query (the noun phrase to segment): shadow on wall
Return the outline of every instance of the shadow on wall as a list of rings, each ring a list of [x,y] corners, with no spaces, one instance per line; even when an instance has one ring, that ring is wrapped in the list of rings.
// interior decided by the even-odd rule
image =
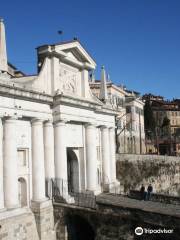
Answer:
[[[131,190],[139,190],[142,183],[146,187],[151,183],[154,189],[154,192],[172,195],[180,196],[180,158],[172,157],[168,157],[164,158],[157,156],[141,155],[121,154],[117,154],[117,178],[121,184],[121,190],[126,194]]]

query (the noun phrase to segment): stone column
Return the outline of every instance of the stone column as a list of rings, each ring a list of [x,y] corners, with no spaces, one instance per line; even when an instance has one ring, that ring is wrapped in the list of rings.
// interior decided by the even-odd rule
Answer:
[[[16,122],[17,120],[13,118],[10,118],[4,121],[4,145],[3,143],[4,150],[3,148],[4,156],[4,193],[5,193],[4,197],[5,201],[5,207],[8,208],[15,208],[19,206],[18,191],[18,171],[17,156],[16,135]]]
[[[0,118],[0,210],[4,208],[4,194],[3,179],[3,130],[2,121]]]
[[[110,155],[111,171],[111,182],[116,182],[116,156],[115,141],[115,128],[113,127],[109,129],[109,134],[110,150]]]
[[[39,119],[33,119],[32,122],[32,179],[33,185],[33,201],[41,202],[46,200],[45,193],[45,176],[44,157],[44,152],[43,133],[43,121]]]
[[[106,126],[102,126],[101,129],[101,141],[102,147],[101,145],[102,153],[102,158],[103,174],[103,180],[105,184],[110,184],[111,180],[111,176],[110,173],[111,169],[110,160],[110,151],[109,134],[109,130]]]
[[[44,123],[44,150],[45,168],[45,178],[47,179],[51,179],[55,177],[54,160],[54,132],[53,125],[51,121],[48,121]]]
[[[66,136],[67,136],[66,129],[66,125],[65,121],[60,121],[54,124],[54,133],[55,139],[54,137],[55,145],[55,153],[55,172],[56,186],[57,186],[59,190],[59,194],[68,202],[70,203],[72,200],[68,193],[68,184],[67,165],[67,155]]]
[[[85,133],[86,139],[86,167],[87,185],[87,190],[94,191],[98,190],[97,189],[97,160],[96,141],[96,127],[90,124],[87,124],[86,127],[86,135]]]
[[[52,197],[53,190],[52,192],[52,179],[56,178],[55,177],[54,159],[54,131],[52,121],[46,121],[44,124],[44,153],[45,167],[46,191],[46,196],[52,199],[53,195]]]
[[[55,144],[54,142],[55,150],[54,148],[55,158],[55,177],[62,180],[67,181],[67,159],[66,140],[66,125],[65,121],[60,121],[54,124],[54,138]]]

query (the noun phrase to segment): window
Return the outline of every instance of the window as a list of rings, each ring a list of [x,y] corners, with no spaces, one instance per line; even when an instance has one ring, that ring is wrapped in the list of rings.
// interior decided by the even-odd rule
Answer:
[[[21,166],[26,166],[27,165],[27,161],[26,150],[25,149],[21,149],[21,151],[19,148],[18,153],[18,165]]]
[[[131,113],[131,108],[132,107],[128,106],[126,108],[126,113]]]

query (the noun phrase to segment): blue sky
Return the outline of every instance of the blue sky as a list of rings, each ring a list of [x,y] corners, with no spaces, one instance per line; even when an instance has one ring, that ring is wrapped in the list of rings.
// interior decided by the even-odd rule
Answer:
[[[110,75],[113,82],[126,85],[128,89],[137,90],[142,94],[149,92],[162,95],[168,98],[180,98],[180,0],[82,0],[56,0],[46,1],[41,0],[21,1],[23,0],[11,1],[1,1],[0,15],[5,19],[8,50],[8,57],[10,62],[25,72],[30,74],[36,72],[36,47],[43,44],[59,42],[61,40],[69,40],[74,37],[78,37],[84,46],[91,54],[96,61],[98,66],[95,77],[99,78],[100,74],[100,68],[103,64]],[[64,34],[62,37],[56,33],[59,30],[63,30]]]

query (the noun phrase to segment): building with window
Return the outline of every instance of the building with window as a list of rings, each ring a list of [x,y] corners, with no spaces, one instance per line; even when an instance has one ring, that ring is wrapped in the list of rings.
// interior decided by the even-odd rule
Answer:
[[[152,147],[153,145],[155,146],[154,151],[158,152],[160,154],[165,155],[179,155],[180,153],[180,100],[178,99],[174,99],[170,101],[164,99],[164,97],[160,96],[156,96],[151,94],[147,94],[143,96],[144,100],[149,102],[152,110],[155,121],[156,127],[155,135],[154,137]]]
[[[116,148],[117,146],[116,152],[121,153],[144,154],[146,152],[145,147],[144,119],[144,104],[137,92],[128,91],[127,89],[122,86],[117,86],[107,78],[106,73],[103,66],[101,76],[101,80],[95,80],[94,74],[91,74],[90,79],[90,85],[91,89],[95,96],[118,112],[118,114],[116,117]]]
[[[5,30],[2,18],[0,24],[0,224],[7,239],[20,239],[36,240],[40,239],[44,240],[55,239],[53,211],[51,196],[51,192],[48,185],[51,180],[56,183],[56,191],[69,205],[75,201],[71,192],[90,192],[98,194],[105,190],[113,192],[113,186],[120,186],[116,178],[115,141],[115,118],[117,111],[107,104],[96,98],[91,92],[88,80],[89,72],[96,68],[96,63],[77,40],[49,45],[44,45],[37,48],[38,68],[37,74],[29,76],[19,71],[7,61]]]

